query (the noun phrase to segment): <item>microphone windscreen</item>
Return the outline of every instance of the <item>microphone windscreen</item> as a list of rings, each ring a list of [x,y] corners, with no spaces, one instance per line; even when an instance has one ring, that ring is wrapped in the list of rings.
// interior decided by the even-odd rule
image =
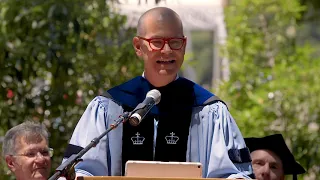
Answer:
[[[161,94],[158,90],[154,89],[152,90],[151,90],[147,93],[146,97],[150,97],[154,99],[156,105],[157,104],[160,102],[161,98]]]

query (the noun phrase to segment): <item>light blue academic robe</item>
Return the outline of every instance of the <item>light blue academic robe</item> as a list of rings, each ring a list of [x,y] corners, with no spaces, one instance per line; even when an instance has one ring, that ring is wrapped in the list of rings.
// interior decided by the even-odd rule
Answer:
[[[247,148],[241,133],[225,104],[221,102],[218,102],[204,106],[193,107],[187,147],[186,160],[189,162],[199,162],[202,164],[203,178],[249,178],[253,173],[251,162],[241,162],[241,157],[237,157],[237,153],[230,159],[230,152],[241,152],[236,150]],[[98,145],[90,150],[82,157],[83,161],[77,164],[76,169],[77,176],[121,176],[124,169],[122,169],[122,136],[123,126],[121,123],[117,128],[108,133],[104,138],[102,138]],[[102,96],[97,96],[90,102],[78,123],[74,131],[71,139],[69,143],[76,146],[85,147],[96,137],[103,133],[117,118],[124,113],[123,108],[112,100]],[[236,162],[231,160],[235,155],[240,161]]]

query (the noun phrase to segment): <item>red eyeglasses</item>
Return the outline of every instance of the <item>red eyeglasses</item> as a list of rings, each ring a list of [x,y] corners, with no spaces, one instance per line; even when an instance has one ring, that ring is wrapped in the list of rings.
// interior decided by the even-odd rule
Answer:
[[[170,38],[149,38],[149,39],[138,36],[138,38],[144,40],[148,42],[151,49],[156,51],[161,50],[163,49],[166,43],[168,43],[168,44],[172,51],[173,50],[180,50],[184,45],[186,41],[186,38],[176,38],[178,37]]]

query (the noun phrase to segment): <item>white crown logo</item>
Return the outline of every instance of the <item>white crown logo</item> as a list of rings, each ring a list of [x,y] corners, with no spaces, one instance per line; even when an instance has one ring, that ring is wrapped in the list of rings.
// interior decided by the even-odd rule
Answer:
[[[167,142],[167,144],[176,144],[178,142],[179,138],[178,136],[173,136],[176,134],[172,132],[171,134],[170,132],[170,136],[166,136],[165,138]]]
[[[137,131],[136,136],[131,137],[131,141],[133,142],[133,145],[143,145],[143,143],[145,139],[142,135],[141,137],[139,131],[138,133]]]

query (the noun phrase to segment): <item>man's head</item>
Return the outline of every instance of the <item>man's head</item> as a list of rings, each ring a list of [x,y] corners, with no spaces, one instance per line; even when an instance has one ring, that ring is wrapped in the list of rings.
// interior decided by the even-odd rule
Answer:
[[[17,180],[33,180],[48,179],[50,173],[52,150],[48,146],[48,134],[46,128],[40,124],[31,121],[27,121],[10,129],[6,134],[4,140],[2,148],[2,154],[8,166],[11,171],[15,176]]]
[[[251,153],[252,163],[253,168],[256,179],[261,180],[284,180],[285,175],[292,174],[295,180],[297,174],[306,173],[302,166],[295,161],[294,157],[288,148],[281,134],[276,134],[268,136],[261,138],[245,138],[245,142]]]
[[[150,83],[157,87],[166,85],[174,80],[179,71],[184,59],[186,40],[183,31],[183,25],[177,13],[170,9],[165,7],[159,7],[148,10],[139,18],[137,29],[137,36],[133,38],[133,43],[137,56],[144,60],[144,72],[146,77]]]
[[[251,153],[252,163],[252,164],[256,178],[256,179],[261,180],[283,180],[284,178],[284,174],[283,165],[281,160],[280,157],[273,152],[269,150],[265,149],[259,149],[261,150],[256,150]]]

